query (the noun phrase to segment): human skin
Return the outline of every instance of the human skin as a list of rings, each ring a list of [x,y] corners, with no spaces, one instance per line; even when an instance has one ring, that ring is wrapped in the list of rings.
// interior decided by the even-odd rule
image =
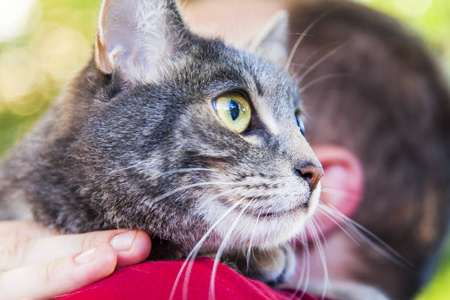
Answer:
[[[63,235],[43,227],[37,223],[18,221],[5,221],[0,223],[0,299],[46,299],[70,292],[82,287],[93,283],[112,274],[115,269],[124,267],[142,262],[147,258],[151,248],[151,242],[149,237],[145,232],[122,229],[73,235]]]

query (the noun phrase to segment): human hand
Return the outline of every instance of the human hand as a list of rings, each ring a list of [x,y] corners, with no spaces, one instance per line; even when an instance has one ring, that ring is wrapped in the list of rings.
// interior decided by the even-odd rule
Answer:
[[[123,229],[93,232],[82,234],[62,235],[34,223],[19,221],[2,221],[0,225],[0,299],[46,299],[67,293],[95,282],[112,274],[115,269],[139,263],[145,260],[150,253],[151,243],[149,236],[144,231],[135,231]]]

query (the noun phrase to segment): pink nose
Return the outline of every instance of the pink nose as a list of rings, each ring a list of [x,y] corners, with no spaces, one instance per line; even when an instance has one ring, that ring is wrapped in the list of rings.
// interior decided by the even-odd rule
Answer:
[[[312,164],[307,164],[307,165],[296,169],[296,171],[302,179],[303,178],[307,182],[310,187],[311,191],[314,190],[322,177],[324,173],[323,169],[322,167],[318,167]]]

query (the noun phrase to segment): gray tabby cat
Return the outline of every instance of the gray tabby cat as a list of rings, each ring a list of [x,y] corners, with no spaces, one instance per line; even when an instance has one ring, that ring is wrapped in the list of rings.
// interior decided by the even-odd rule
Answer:
[[[293,267],[293,256],[287,242],[303,230],[305,223],[316,208],[320,192],[319,183],[323,171],[301,132],[300,100],[296,85],[277,64],[257,56],[261,55],[277,61],[286,56],[285,46],[287,26],[286,16],[281,14],[253,44],[253,53],[229,48],[220,41],[203,39],[190,32],[183,21],[175,1],[105,0],[102,5],[95,47],[95,56],[31,133],[4,160],[0,170],[0,219],[18,219],[35,220],[64,232],[75,233],[116,228],[143,229],[151,235],[153,243],[150,259],[184,259],[197,244],[199,255],[210,255],[221,247],[226,250],[221,259],[235,265],[243,274],[272,283],[282,281]],[[249,247],[252,251],[249,270],[244,255]]]

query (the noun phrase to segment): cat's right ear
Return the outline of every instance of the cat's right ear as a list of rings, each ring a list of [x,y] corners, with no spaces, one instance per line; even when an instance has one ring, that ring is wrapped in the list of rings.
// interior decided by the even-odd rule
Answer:
[[[177,54],[185,41],[184,37],[189,34],[180,14],[175,0],[155,0],[151,1],[135,0],[103,0],[100,12],[95,47],[95,60],[98,69],[105,74],[119,73],[122,78],[130,85],[153,82],[169,74],[171,70],[170,66],[175,63]]]
[[[251,51],[265,58],[275,62],[282,66],[283,66],[287,60],[288,54],[287,46],[288,40],[288,22],[289,20],[287,11],[280,11],[273,16],[265,26],[258,36],[251,41],[249,48]]]

